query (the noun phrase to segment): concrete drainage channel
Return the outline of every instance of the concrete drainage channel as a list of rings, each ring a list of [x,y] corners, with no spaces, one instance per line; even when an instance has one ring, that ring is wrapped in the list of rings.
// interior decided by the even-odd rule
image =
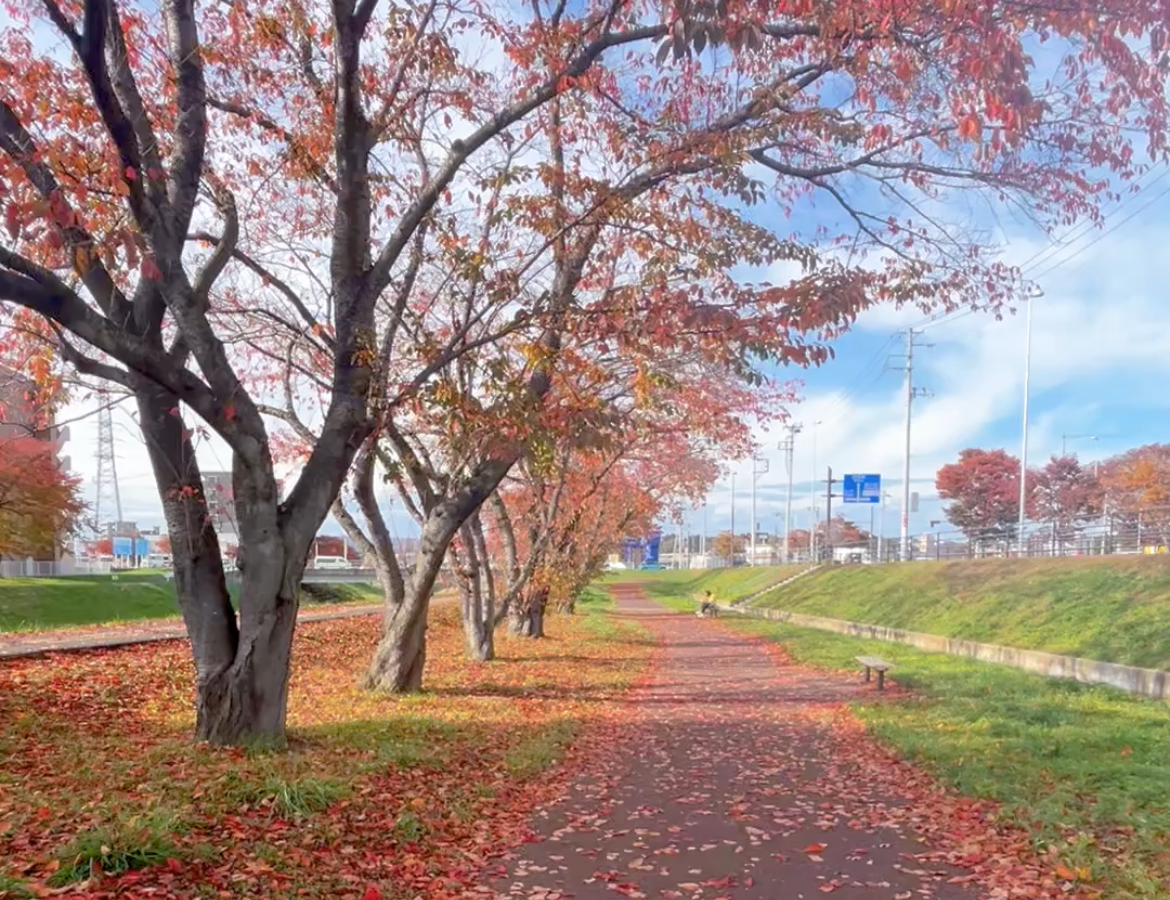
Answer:
[[[1170,672],[1124,665],[942,636],[778,610],[743,607],[742,602],[723,607],[737,614],[787,623],[798,627],[811,628],[861,638],[903,644],[927,651],[967,657],[982,661],[1006,665],[1052,678],[1072,679],[1083,683],[1107,685],[1134,694],[1154,699],[1170,700]]]

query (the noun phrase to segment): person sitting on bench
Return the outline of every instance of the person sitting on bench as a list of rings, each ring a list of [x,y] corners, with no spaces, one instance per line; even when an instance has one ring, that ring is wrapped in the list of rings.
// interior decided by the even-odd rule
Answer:
[[[709,590],[704,592],[704,596],[697,614],[701,617],[712,616],[716,616],[717,608],[712,594]]]

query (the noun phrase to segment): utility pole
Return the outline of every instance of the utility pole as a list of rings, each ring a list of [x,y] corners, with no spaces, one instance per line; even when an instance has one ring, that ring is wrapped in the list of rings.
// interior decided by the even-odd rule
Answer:
[[[784,540],[782,559],[786,565],[790,560],[790,537],[792,522],[792,503],[795,435],[802,431],[802,426],[798,423],[792,423],[784,426],[789,435],[780,443],[779,448],[784,454],[784,462],[788,478],[785,517]]]
[[[753,566],[756,564],[757,524],[756,491],[758,476],[769,472],[769,463],[767,459],[756,457],[753,453],[751,477],[751,502],[752,516],[750,545],[751,549],[751,559],[749,564]],[[759,463],[763,463],[763,469],[758,468]]]
[[[904,561],[909,558],[909,534],[911,447],[912,404],[916,397],[929,396],[928,392],[915,387],[913,383],[913,355],[916,346],[931,346],[916,343],[916,339],[921,338],[922,330],[908,329],[906,333],[906,344],[905,361],[903,366],[889,366],[896,371],[900,370],[905,372],[905,440],[903,474],[903,489],[900,537],[900,559]]]
[[[832,487],[836,480],[833,478],[832,467],[827,467],[826,490],[826,535],[824,545],[826,558],[831,562],[833,554],[833,544],[831,531],[832,527],[832,500],[833,496]]]

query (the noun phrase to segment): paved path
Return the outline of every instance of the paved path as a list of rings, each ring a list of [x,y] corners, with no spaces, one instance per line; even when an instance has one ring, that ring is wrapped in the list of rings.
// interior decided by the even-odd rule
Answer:
[[[643,898],[654,900],[797,900],[827,896],[841,900],[976,900],[976,893],[949,880],[964,873],[909,859],[925,851],[894,779],[875,779],[840,751],[840,704],[866,688],[856,679],[817,673],[778,661],[766,648],[705,619],[668,613],[644,598],[636,585],[617,586],[620,614],[638,618],[664,643],[664,652],[648,685],[637,693],[632,719],[603,761],[572,785],[562,802],[536,814],[537,842],[524,845],[504,859],[493,880],[475,892],[481,896],[533,900]]]
[[[120,625],[112,625],[54,631],[22,632],[0,634],[0,659],[34,656],[50,652],[87,650],[186,638],[186,631],[180,618],[146,620]],[[324,609],[300,609],[298,623],[369,616],[381,613],[383,606],[379,604],[332,605]]]

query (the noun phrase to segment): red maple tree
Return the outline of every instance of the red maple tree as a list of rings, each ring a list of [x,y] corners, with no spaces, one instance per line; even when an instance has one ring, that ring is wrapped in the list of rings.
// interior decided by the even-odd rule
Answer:
[[[63,472],[53,446],[33,438],[11,438],[0,440],[0,557],[31,557],[35,559],[55,559],[65,543],[84,507],[80,494],[80,479]]]
[[[1020,465],[1018,460],[1001,449],[989,450],[970,448],[960,452],[958,462],[942,466],[936,475],[936,487],[941,498],[947,502],[945,514],[948,521],[963,531],[973,541],[997,541],[1016,535],[1019,513]]]

